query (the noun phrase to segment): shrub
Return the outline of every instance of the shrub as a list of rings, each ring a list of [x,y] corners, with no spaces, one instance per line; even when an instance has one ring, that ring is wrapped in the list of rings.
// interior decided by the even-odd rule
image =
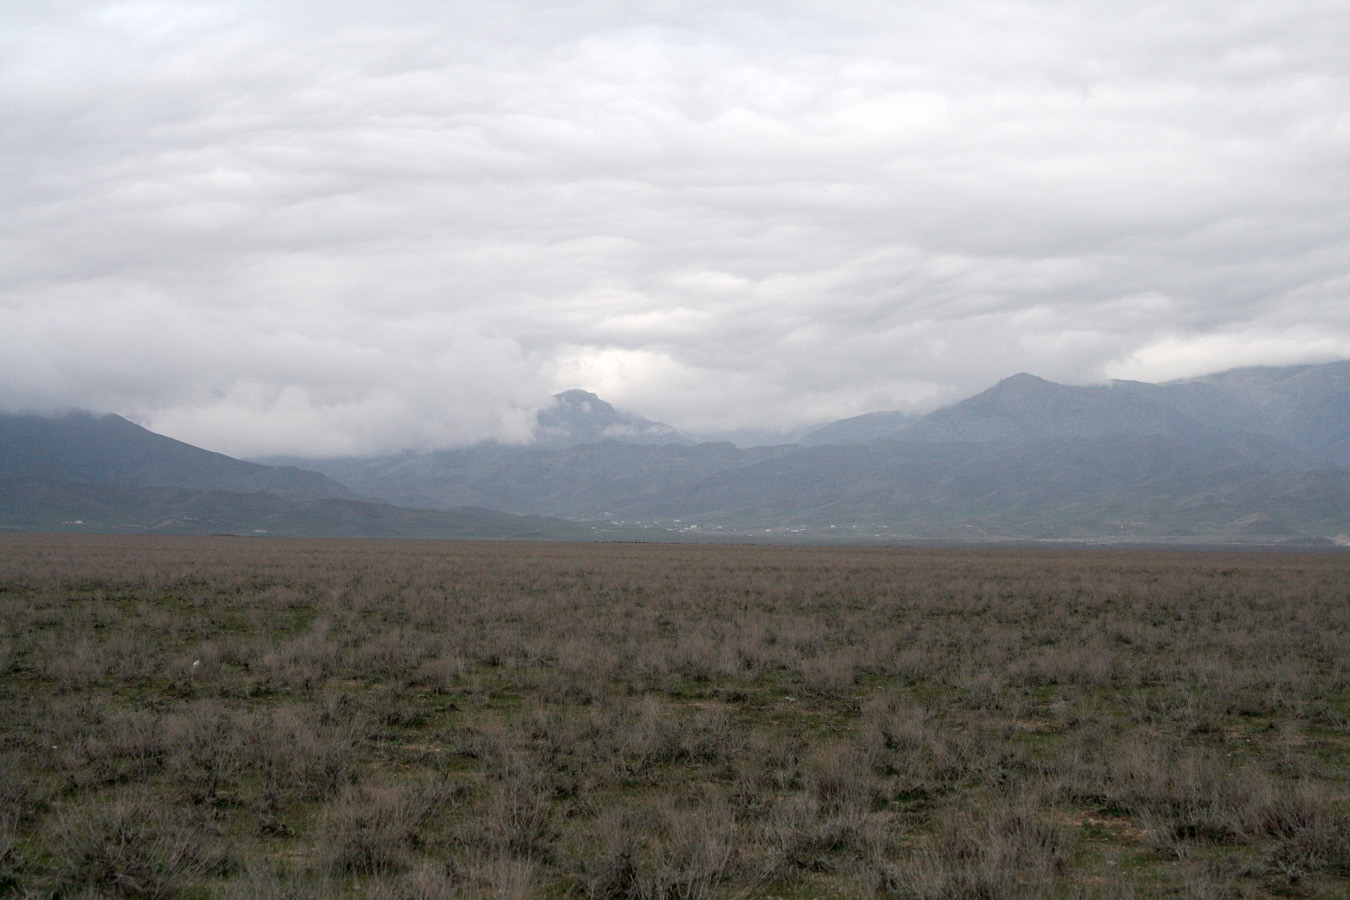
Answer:
[[[204,877],[229,871],[229,860],[217,836],[202,817],[180,809],[165,809],[161,803],[146,796],[118,802],[92,815],[68,815],[57,829],[53,893],[58,896],[81,890],[92,890],[111,895],[155,900],[180,896],[185,888]]]
[[[419,829],[445,797],[433,784],[408,787],[348,788],[324,808],[319,829],[322,864],[333,874],[353,873],[367,875],[385,873],[402,867],[405,853],[416,846]]]

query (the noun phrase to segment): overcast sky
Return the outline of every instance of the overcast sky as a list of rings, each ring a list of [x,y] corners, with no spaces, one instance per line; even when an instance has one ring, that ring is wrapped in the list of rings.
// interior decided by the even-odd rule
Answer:
[[[741,427],[783,430],[880,409],[931,410],[1022,370],[1067,383],[1183,377],[1238,366],[1350,358],[1350,0],[1134,2],[623,2],[619,0],[119,3],[6,0],[0,7],[0,405],[9,410],[84,408],[121,413],[163,433],[233,455],[358,453],[526,438],[533,413],[560,389],[586,387],[617,405],[700,435]]]

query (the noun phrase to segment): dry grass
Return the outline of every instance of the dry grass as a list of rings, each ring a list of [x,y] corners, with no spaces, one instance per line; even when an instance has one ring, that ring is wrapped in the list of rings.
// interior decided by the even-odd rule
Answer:
[[[0,897],[722,898],[741,897],[1345,897],[1350,880],[1350,556],[1292,555],[105,538],[0,534]]]

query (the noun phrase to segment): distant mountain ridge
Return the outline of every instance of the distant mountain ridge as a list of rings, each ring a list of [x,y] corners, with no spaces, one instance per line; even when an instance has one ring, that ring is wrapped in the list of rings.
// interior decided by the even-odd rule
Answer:
[[[236,459],[157,434],[116,415],[77,411],[54,417],[31,415],[0,415],[0,476],[54,481],[143,486],[170,486],[192,489],[243,492],[278,491],[320,497],[355,499],[356,495],[347,487],[316,472],[291,466],[273,467]]]
[[[833,423],[808,434],[800,443],[806,446],[891,440],[934,442],[1024,441],[1040,438],[1081,438],[1117,435],[1173,437],[1199,445],[1246,447],[1245,452],[1264,464],[1301,469],[1350,466],[1350,360],[1315,366],[1252,367],[1156,384],[1117,380],[1103,385],[1065,386],[1024,373],[1006,378],[984,392],[919,418],[884,412]]]
[[[365,494],[405,505],[479,505],[507,511],[748,533],[764,532],[910,537],[1160,538],[1185,534],[1239,538],[1337,536],[1350,528],[1350,389],[1350,362],[1325,365],[1241,370],[1156,385],[1125,381],[1093,386],[1060,385],[1025,373],[1013,376],[979,394],[921,417],[882,412],[831,423],[793,445],[739,449],[729,444],[632,444],[614,440],[515,447],[490,444],[420,455],[313,462],[323,472]]]
[[[271,533],[520,536],[710,535],[813,540],[1002,540],[1350,542],[1350,361],[1314,366],[1243,369],[1158,384],[1122,381],[1090,386],[1061,385],[1024,373],[1005,379],[984,392],[920,417],[884,412],[831,423],[798,444],[739,448],[727,443],[694,444],[667,425],[620,411],[588,391],[567,391],[539,415],[539,441],[526,447],[491,443],[419,454],[305,461],[315,472],[245,463],[152,434],[118,417],[0,417],[0,526],[56,527],[86,509],[141,529],[250,529]]]
[[[277,467],[242,461],[153,433],[119,416],[74,412],[59,416],[0,415],[0,528],[175,534],[229,533],[350,537],[528,538],[591,539],[595,529],[540,517],[525,518],[487,510],[410,510],[361,498],[345,486],[321,474],[291,466]]]

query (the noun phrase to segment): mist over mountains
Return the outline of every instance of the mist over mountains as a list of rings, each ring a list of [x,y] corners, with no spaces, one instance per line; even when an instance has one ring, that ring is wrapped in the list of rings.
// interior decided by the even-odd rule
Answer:
[[[0,417],[0,523],[35,528],[43,492],[73,508],[70,497],[95,490],[180,490],[272,499],[235,505],[262,509],[295,533],[324,533],[323,516],[345,516],[344,533],[359,533],[362,521],[383,522],[381,534],[452,535],[451,523],[433,518],[471,510],[503,516],[474,536],[666,535],[834,540],[1004,540],[1329,542],[1350,533],[1350,360],[1325,365],[1243,369],[1160,384],[1130,382],[1070,387],[1019,373],[975,396],[920,417],[884,411],[831,423],[788,445],[740,448],[728,443],[696,443],[670,426],[616,408],[585,390],[566,391],[538,416],[537,441],[524,447],[492,443],[420,454],[291,461],[288,467],[241,462],[151,434],[118,417]],[[159,495],[146,511],[183,526],[165,507],[203,500]],[[376,503],[376,513],[333,505]]]
[[[682,435],[671,426],[618,410],[595,394],[582,390],[574,389],[555,395],[556,406],[538,413],[535,433],[537,445],[545,447],[565,446],[609,440],[629,444],[663,445],[672,444],[692,445],[694,441]]]

